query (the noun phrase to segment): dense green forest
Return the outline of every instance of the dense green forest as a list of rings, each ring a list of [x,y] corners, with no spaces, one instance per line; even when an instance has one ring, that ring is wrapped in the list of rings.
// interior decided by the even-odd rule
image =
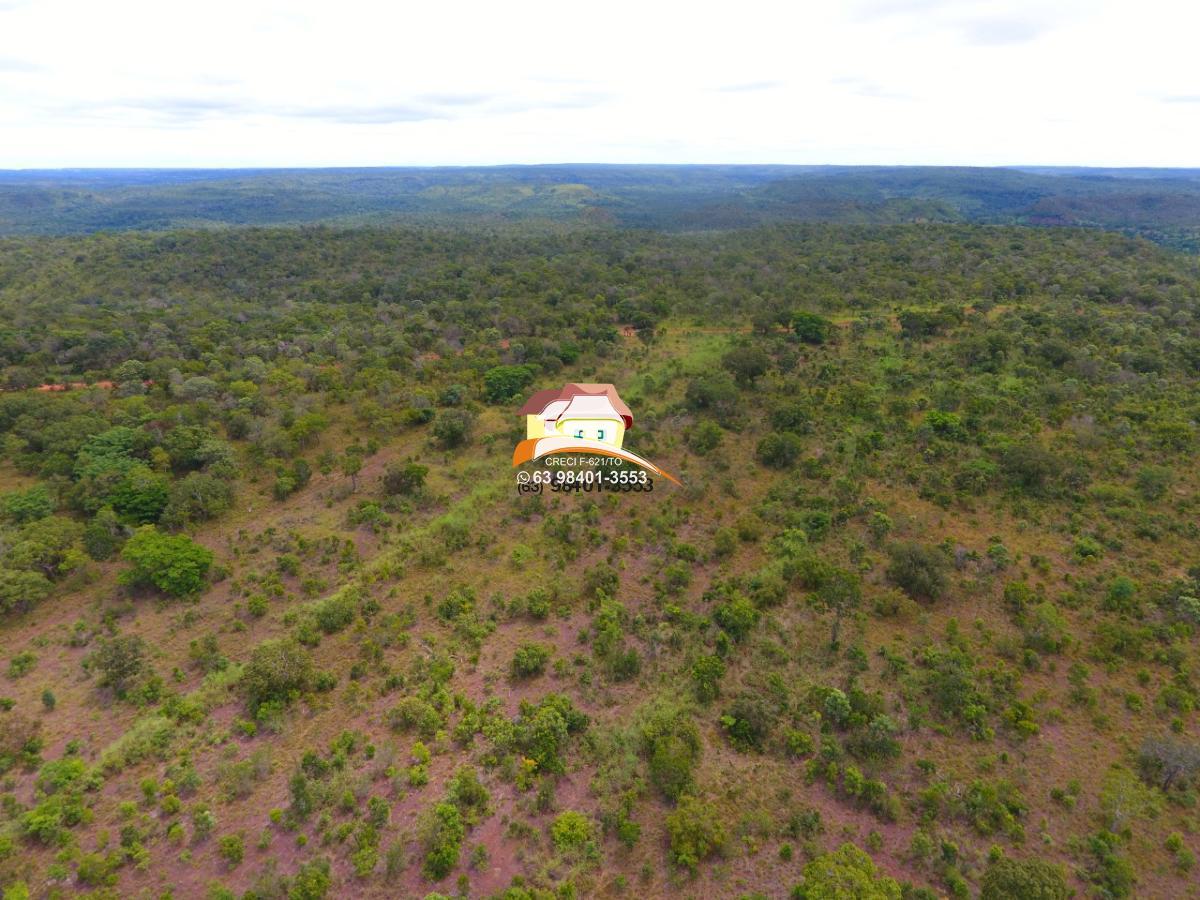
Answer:
[[[9,897],[430,897],[1055,898],[1196,897],[1200,842],[1200,478],[1200,258],[1171,248],[1195,216],[1136,218],[1170,178],[1015,172],[995,177],[1024,200],[942,173],[929,197],[916,170],[898,200],[870,173],[712,171],[703,186],[630,180],[585,203],[553,183],[523,196],[568,211],[509,225],[476,213],[502,189],[423,185],[406,196],[460,197],[474,224],[214,228],[0,238],[0,877]],[[626,445],[680,477],[644,493],[518,492],[510,461],[528,394],[571,381],[612,382],[634,413]],[[202,192],[212,192],[211,221],[242,221],[240,191],[264,191],[259,178],[44,185],[0,184],[8,232],[174,226]],[[861,222],[774,222],[774,211],[828,199],[842,221],[851,193]],[[356,196],[285,172],[274,217],[292,222],[293,190],[329,191],[352,207]],[[952,220],[1023,221],[1034,215],[1104,228],[966,224]],[[1200,196],[1184,177],[1172,195],[1184,210]],[[334,206],[315,219],[380,213]],[[1039,196],[1047,181],[1076,187]]]
[[[998,168],[734,165],[545,165],[525,166],[298,170],[132,170],[0,171],[0,233],[53,234],[114,230],[231,225],[412,223],[458,225],[530,223],[561,228],[611,225],[674,231],[718,230],[802,221],[859,224],[938,222],[1095,227],[1140,236],[1189,252],[1200,252],[1200,169]]]

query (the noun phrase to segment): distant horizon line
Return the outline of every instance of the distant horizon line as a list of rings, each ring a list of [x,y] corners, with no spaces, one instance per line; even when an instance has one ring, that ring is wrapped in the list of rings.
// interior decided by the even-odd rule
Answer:
[[[422,164],[326,165],[93,165],[41,167],[33,166],[10,167],[0,166],[0,173],[11,174],[37,173],[124,172],[204,172],[365,171],[503,169],[566,168],[575,167],[598,168],[773,168],[806,169],[951,169],[1028,171],[1033,170],[1153,171],[1170,172],[1200,171],[1200,162],[1195,166],[1061,164],[1013,163],[988,165],[923,163],[797,163],[775,162],[604,162],[570,161],[569,162],[464,164],[456,163]]]

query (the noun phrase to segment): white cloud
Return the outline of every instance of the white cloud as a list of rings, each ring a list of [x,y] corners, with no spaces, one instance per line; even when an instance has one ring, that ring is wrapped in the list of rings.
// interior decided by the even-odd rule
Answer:
[[[37,3],[0,0],[0,167],[470,164],[571,161],[1001,164],[1198,165],[1200,72],[1192,62],[1200,8],[1167,0],[1035,2],[1028,0],[863,0],[844,8],[747,0],[737,4],[614,1],[604,4],[457,2],[387,5],[365,0],[216,0],[188,6],[143,0],[41,0]]]

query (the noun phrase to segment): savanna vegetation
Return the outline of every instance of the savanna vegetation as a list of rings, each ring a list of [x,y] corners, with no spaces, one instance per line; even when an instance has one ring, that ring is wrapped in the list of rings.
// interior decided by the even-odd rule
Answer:
[[[610,229],[279,228],[8,238],[0,241],[0,872],[7,897],[470,897],[1121,898],[1194,896],[1200,825],[1200,566],[1196,459],[1200,413],[1200,265],[1193,256],[1101,230],[954,225],[807,225],[685,235]],[[613,382],[635,416],[625,444],[680,477],[649,492],[517,494],[511,459],[526,395],[568,381]]]

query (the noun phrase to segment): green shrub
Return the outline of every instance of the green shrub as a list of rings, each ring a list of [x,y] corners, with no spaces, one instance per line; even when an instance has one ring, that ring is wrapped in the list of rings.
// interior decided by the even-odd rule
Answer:
[[[667,816],[665,822],[669,840],[669,855],[672,862],[681,867],[694,870],[699,863],[716,853],[723,852],[728,842],[729,836],[721,815],[714,807],[692,796],[686,796],[681,799],[677,808]]]
[[[1025,646],[1042,653],[1061,653],[1068,643],[1069,626],[1065,619],[1054,604],[1048,601],[1043,601],[1032,608],[1026,617],[1024,631]]]
[[[315,624],[324,634],[334,634],[344,629],[353,621],[362,597],[362,590],[352,585],[343,588],[328,597],[309,606],[308,611],[312,616]]]
[[[794,466],[802,453],[803,447],[801,439],[791,432],[772,433],[761,439],[756,448],[756,458],[765,466],[776,469],[785,469]]]
[[[442,802],[437,804],[428,811],[423,819],[421,827],[421,840],[426,852],[423,867],[425,877],[434,881],[441,880],[457,865],[465,832],[465,828],[458,808],[450,803]]]
[[[702,746],[698,729],[685,709],[661,705],[650,708],[640,728],[641,751],[648,761],[650,781],[667,799],[676,800],[693,786],[692,773],[701,756]]]
[[[84,805],[80,797],[73,793],[58,793],[50,796],[22,815],[20,825],[27,836],[45,845],[65,843],[69,837],[66,830],[83,822],[90,817],[90,812]]]
[[[741,641],[746,637],[758,620],[759,614],[758,610],[750,600],[740,594],[715,608],[713,615],[714,621],[736,641]]]
[[[530,678],[542,675],[545,671],[552,653],[551,648],[541,644],[528,642],[520,645],[515,652],[510,667],[514,678]]]
[[[1174,474],[1170,468],[1152,465],[1141,468],[1136,474],[1136,481],[1137,489],[1147,501],[1156,501],[1162,499],[1166,494],[1174,479]]]
[[[440,412],[435,418],[432,430],[435,438],[443,448],[452,449],[465,445],[469,440],[475,424],[475,416],[467,410],[459,409],[450,409]]]
[[[11,658],[10,661],[7,674],[10,679],[19,679],[33,670],[37,662],[37,656],[30,651],[26,650],[18,653]]]
[[[801,882],[794,887],[790,894],[792,900],[850,900],[901,900],[903,893],[900,884],[890,877],[879,873],[870,856],[853,844],[844,843],[835,851],[818,856],[804,867]]]
[[[551,598],[549,593],[543,589],[535,589],[524,597],[524,609],[529,616],[537,620],[543,620],[549,615],[551,607]]]
[[[923,600],[935,600],[941,597],[947,586],[947,571],[950,563],[939,549],[914,543],[903,543],[892,546],[889,551],[890,560],[886,574],[890,581],[914,599]]]
[[[987,782],[977,779],[968,786],[963,796],[963,805],[966,816],[978,833],[985,836],[997,833],[1004,833],[1016,837],[1023,834],[1018,819],[1023,816],[1028,808],[1018,789],[1009,781],[1002,779],[997,782]]]
[[[557,694],[548,694],[536,705],[523,701],[515,733],[517,744],[527,756],[536,763],[538,771],[562,774],[564,770],[564,753],[570,736],[587,728],[588,717],[576,710],[568,698]]]
[[[244,857],[245,848],[244,833],[238,832],[222,836],[218,842],[218,854],[232,867],[236,867],[241,863]]]
[[[697,698],[702,703],[710,702],[720,696],[720,681],[724,676],[726,669],[725,664],[719,656],[711,655],[704,655],[695,660],[691,668],[692,679]]]
[[[557,816],[551,825],[551,837],[555,847],[558,851],[564,853],[579,850],[586,844],[594,839],[595,831],[595,826],[591,819],[581,813],[574,811],[565,811]]]
[[[472,766],[463,766],[456,771],[447,788],[447,798],[460,812],[466,825],[475,824],[485,816],[491,798],[489,792],[479,780],[477,771]]]
[[[724,431],[717,423],[706,419],[696,424],[687,434],[687,447],[698,456],[706,456],[718,447],[723,437]]]
[[[324,900],[332,884],[331,869],[329,861],[325,859],[317,859],[304,863],[291,881],[288,890],[288,900]]]
[[[406,697],[401,700],[387,714],[388,723],[394,730],[401,731],[413,730],[425,737],[432,737],[443,726],[444,720],[442,714],[426,701],[416,697]]]
[[[730,707],[720,718],[721,723],[735,749],[745,752],[762,750],[772,727],[777,712],[771,703],[760,694],[747,692],[736,697]]]
[[[1064,900],[1071,895],[1063,869],[1060,865],[1037,859],[1018,860],[1002,857],[989,865],[982,880],[980,900]]]
[[[1100,831],[1088,839],[1088,848],[1092,857],[1092,861],[1087,870],[1088,879],[1095,885],[1100,896],[1110,900],[1121,900],[1132,895],[1132,888],[1136,881],[1134,868],[1128,859],[1121,854],[1119,836],[1107,831]]]
[[[256,710],[263,704],[275,702],[286,704],[311,686],[314,674],[311,659],[307,651],[292,638],[266,640],[254,648],[242,674],[241,685],[252,710]]]
[[[80,856],[77,867],[77,876],[80,882],[92,887],[101,887],[114,885],[118,878],[116,870],[122,860],[118,854],[113,853],[103,856],[98,853],[88,853]]]

